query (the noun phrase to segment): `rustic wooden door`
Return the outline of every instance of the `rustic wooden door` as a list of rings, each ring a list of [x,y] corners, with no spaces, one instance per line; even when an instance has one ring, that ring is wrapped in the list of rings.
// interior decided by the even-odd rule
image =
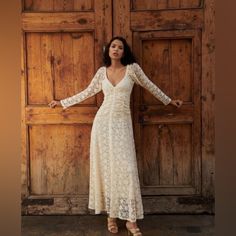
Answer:
[[[179,110],[172,106],[165,106],[144,89],[135,85],[132,99],[134,130],[141,187],[144,205],[145,213],[191,213],[210,212],[214,211],[214,145],[214,123],[212,106],[214,98],[214,88],[212,82],[214,78],[214,21],[214,1],[190,0],[163,0],[155,1],[133,0],[129,1],[121,0],[113,0],[113,35],[124,35],[131,45],[139,63],[150,79],[155,83],[168,95],[173,99],[180,99],[185,101]]]
[[[214,75],[213,71],[214,61],[213,0],[205,2],[198,0],[161,0],[157,1],[141,0],[110,0],[88,1],[82,0],[54,1],[24,0],[22,6],[22,160],[22,214],[87,214],[89,170],[89,146],[91,126],[95,114],[101,104],[103,97],[102,93],[64,111],[60,108],[51,109],[46,106],[51,99],[61,99],[81,90],[88,84],[95,71],[101,64],[102,47],[112,36],[119,35],[124,36],[132,47],[139,63],[151,80],[157,84],[167,95],[174,99],[179,98],[185,102],[179,110],[171,106],[166,107],[145,90],[135,85],[132,95],[132,112],[140,180],[145,213],[197,213],[214,211],[213,203],[214,197],[214,130],[213,108],[214,94]]]
[[[23,214],[68,214],[87,213],[89,174],[89,147],[91,127],[94,117],[104,97],[101,93],[65,111],[60,108],[50,109],[47,104],[53,99],[59,100],[72,95],[84,89],[89,83],[98,67],[102,65],[102,52],[104,44],[112,37],[112,31],[111,18],[111,1],[103,0],[70,0],[66,1],[46,0],[24,0],[22,5],[23,9],[22,16],[22,196]]]

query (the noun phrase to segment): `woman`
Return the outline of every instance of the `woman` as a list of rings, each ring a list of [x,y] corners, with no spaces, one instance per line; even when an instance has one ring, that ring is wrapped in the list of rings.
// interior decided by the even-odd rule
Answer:
[[[95,210],[95,214],[98,214],[105,210],[108,214],[108,230],[113,233],[118,233],[118,228],[116,222],[116,218],[126,220],[126,225],[128,232],[136,236],[142,235],[135,220],[144,218],[143,213],[143,207],[139,182],[137,165],[130,108],[130,96],[134,83],[140,85],[146,89],[166,105],[171,104],[177,107],[182,105],[182,100],[172,100],[157,87],[144,73],[141,68],[136,62],[134,57],[125,39],[121,37],[113,37],[106,47],[104,53],[104,64],[106,65],[99,68],[87,88],[77,94],[59,101],[53,100],[48,105],[53,108],[57,105],[61,105],[65,109],[86,99],[96,94],[102,90],[104,94],[104,100],[97,113],[94,119],[91,133],[90,154],[90,172],[89,203],[88,208]]]

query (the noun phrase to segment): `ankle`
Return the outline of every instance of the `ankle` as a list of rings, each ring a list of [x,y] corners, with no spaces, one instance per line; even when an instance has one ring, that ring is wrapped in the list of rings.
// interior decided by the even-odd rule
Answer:
[[[137,223],[136,222],[126,221],[126,223],[128,226],[137,227]]]

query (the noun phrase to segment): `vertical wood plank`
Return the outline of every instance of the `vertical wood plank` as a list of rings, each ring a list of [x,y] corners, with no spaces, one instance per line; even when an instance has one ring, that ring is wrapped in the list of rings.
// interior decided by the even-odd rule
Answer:
[[[192,128],[192,124],[185,124],[183,125],[178,127],[177,131],[180,135],[178,137],[178,141],[182,143],[182,147],[183,149],[181,153],[182,165],[182,184],[185,185],[191,185],[192,187],[192,180],[193,182],[192,176],[194,172],[196,176],[194,167],[192,164],[192,159],[195,158],[199,158],[199,156],[195,157],[194,154],[195,153],[192,153],[193,142],[192,137],[193,137],[192,132],[196,132],[196,130],[194,131]],[[178,145],[179,144],[175,145],[178,146]]]
[[[63,74],[63,64],[62,45],[62,33],[55,33],[51,35],[52,39],[52,49],[53,53],[52,58],[53,63],[52,63],[54,74],[53,72],[54,90],[54,98],[57,100],[63,99],[68,93],[67,88],[69,83],[66,83],[66,81],[68,77],[65,77]]]
[[[180,8],[180,0],[168,0],[168,8]]]
[[[44,97],[43,96],[43,87],[41,79],[42,65],[40,51],[41,53],[41,37],[39,34],[33,33],[27,33],[26,37],[27,51],[27,84],[28,100],[28,104],[41,104],[40,98]]]
[[[112,36],[112,21],[106,19],[112,19],[112,1],[110,0],[99,0],[95,1],[95,12],[96,10],[95,19],[96,24],[95,33],[95,55],[98,55],[96,63],[96,68],[97,68],[102,64],[102,60],[103,46],[105,46],[107,42],[108,43]]]
[[[168,5],[167,4],[167,0],[159,0],[158,3],[158,9],[166,9]]]
[[[194,132],[192,137],[193,141],[193,147],[195,147],[193,150],[194,159],[193,161],[193,165],[195,168],[195,175],[193,176],[193,180],[195,187],[196,185],[195,189],[197,194],[202,193],[202,162],[201,147],[203,143],[201,138],[201,134],[204,128],[202,127],[202,123],[201,121],[203,114],[201,111],[201,92],[202,88],[201,85],[202,75],[201,77],[202,69],[202,64],[203,64],[201,51],[201,47],[197,45],[202,45],[201,40],[202,39],[201,30],[195,31],[195,35],[193,39],[193,59],[194,63],[193,68],[193,74],[194,79],[193,82],[194,91],[193,95],[194,99],[194,107],[195,105],[194,112],[195,121],[193,124],[193,130],[195,130],[198,132]]]
[[[34,0],[33,3],[33,9],[36,11],[52,11],[53,9],[53,0]]]
[[[158,131],[159,133],[158,138],[159,142],[158,147],[159,147],[160,163],[160,185],[169,185],[174,184],[174,170],[175,160],[174,145],[175,145],[173,137],[173,131],[172,126],[166,125],[161,125],[161,123],[158,127]]]
[[[173,88],[174,88],[173,95],[176,99],[177,98],[184,100],[182,101],[193,102],[192,86],[193,86],[192,65],[192,43],[190,38],[190,40],[186,39],[177,39],[175,40],[171,40],[171,75]]]
[[[33,0],[22,0],[22,11],[27,10],[31,10],[33,6]]]
[[[73,59],[74,55],[73,54],[73,47],[72,38],[69,33],[56,33],[52,35],[53,47],[53,63],[52,63],[54,70],[54,81],[55,97],[58,99],[62,99],[66,97],[70,96],[76,93],[77,90],[74,79],[75,79],[73,68],[74,68]]]
[[[71,35],[72,39],[73,59],[73,64],[74,82],[76,89],[76,91],[80,91],[86,88],[91,81],[95,73],[94,68],[94,48],[93,35],[90,33],[72,33]],[[80,103],[83,104],[90,104],[95,102],[96,98],[94,95],[93,97],[89,98],[82,102]],[[86,60],[84,56],[84,55],[86,55]]]
[[[74,10],[77,11],[90,10],[94,9],[93,3],[95,3],[93,2],[97,0],[74,0]]]
[[[71,96],[78,92],[75,86],[74,82],[73,63],[72,47],[73,47],[72,43],[72,39],[70,35],[68,34],[61,33],[61,46],[62,60],[62,64],[63,66],[61,72],[61,77],[63,77],[64,83],[64,87],[66,83],[66,90],[67,94],[63,95],[66,97]],[[57,86],[62,86],[62,84],[61,84]],[[56,82],[60,83],[59,81]]]
[[[73,11],[74,9],[74,0],[53,0],[53,11]]]
[[[42,34],[41,37],[41,44],[40,49],[41,53],[41,62],[42,64],[41,71],[42,90],[42,98],[40,99],[43,104],[48,104],[53,98],[53,89],[52,73],[53,75],[52,66],[52,62],[51,58],[52,54],[51,34]],[[35,90],[36,90],[36,88],[34,88]],[[35,93],[36,91],[34,91],[34,92]]]
[[[23,199],[29,195],[28,188],[28,147],[29,149],[28,142],[28,137],[27,126],[25,122],[25,110],[27,98],[26,89],[27,85],[26,81],[27,79],[26,75],[27,71],[26,64],[26,47],[25,34],[26,33],[22,32],[21,37],[21,156],[21,191],[22,199]]]
[[[188,8],[189,6],[189,8],[200,7],[201,3],[202,0],[180,0],[180,7],[184,8]]]
[[[215,181],[215,122],[214,118],[215,110],[215,0],[205,1],[204,23],[205,25],[203,32],[202,39],[202,58],[203,62],[202,73],[202,144],[203,142],[202,151],[202,174],[203,182],[202,191],[204,196],[209,197],[214,197]]]
[[[115,9],[115,11],[113,11],[113,23],[114,21],[113,28],[113,36],[120,36],[124,37],[127,41],[130,46],[132,42],[132,36],[130,28],[130,1],[120,0],[114,0],[113,3],[113,9]]]
[[[158,147],[159,138],[157,135],[157,130],[155,125],[148,125],[143,127],[143,135],[145,138],[143,141],[142,147],[145,154],[145,159],[143,156],[143,161],[142,170],[141,168],[143,180],[142,182],[143,186],[148,186],[152,185],[155,186],[159,185],[160,181],[159,176],[160,175],[159,170],[159,158],[157,150],[158,150],[159,146]]]
[[[150,80],[164,91],[171,96],[169,87],[167,86],[170,86],[170,73],[169,68],[170,64],[169,55],[168,50],[169,52],[169,44],[168,40],[164,39],[165,40],[161,40],[157,39],[159,40],[148,40],[142,41],[142,67],[145,72],[146,70],[146,73]],[[143,102],[145,102],[145,104],[161,104],[161,101],[160,101],[153,96],[150,92],[144,89],[142,89]]]
[[[94,52],[96,56],[95,59],[95,69],[98,69],[103,63],[102,57],[103,53],[103,49],[106,44],[108,43],[112,36],[112,20],[106,20],[108,19],[112,19],[112,0],[97,0],[95,1],[94,2],[94,11],[97,13],[94,15],[95,19],[95,25],[96,25],[94,33],[94,39],[95,37],[94,44],[95,49]],[[97,97],[97,105],[99,106],[102,104],[103,100],[103,95],[101,92]]]
[[[179,185],[183,185],[190,184],[192,180],[192,173],[194,173],[194,169],[192,165],[191,166],[193,156],[191,152],[192,144],[191,135],[192,137],[192,130],[191,125],[187,125],[186,124],[182,125],[174,125],[173,128],[174,138],[173,138],[175,145],[173,145],[175,158],[174,159],[174,184],[178,186]]]

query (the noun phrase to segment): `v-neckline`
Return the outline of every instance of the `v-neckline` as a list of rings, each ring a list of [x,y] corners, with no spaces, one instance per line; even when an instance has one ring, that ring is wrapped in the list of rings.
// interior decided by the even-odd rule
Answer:
[[[113,88],[116,88],[125,78],[127,74],[128,66],[127,64],[126,66],[125,73],[122,79],[115,85],[114,86],[108,78],[107,73],[107,67],[105,67],[105,77],[106,79]]]

